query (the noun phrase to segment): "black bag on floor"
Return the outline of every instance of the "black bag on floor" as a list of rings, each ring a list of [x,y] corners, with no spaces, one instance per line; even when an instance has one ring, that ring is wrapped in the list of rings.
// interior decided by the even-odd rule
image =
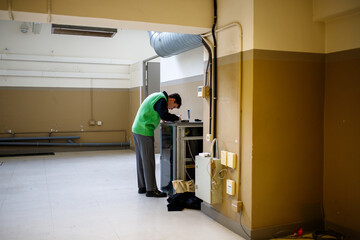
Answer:
[[[185,193],[181,193],[175,194],[170,196],[167,200],[169,204],[167,205],[168,211],[181,211],[185,208],[192,209],[200,210],[201,208],[201,204],[202,200],[196,197],[194,192],[183,192]]]

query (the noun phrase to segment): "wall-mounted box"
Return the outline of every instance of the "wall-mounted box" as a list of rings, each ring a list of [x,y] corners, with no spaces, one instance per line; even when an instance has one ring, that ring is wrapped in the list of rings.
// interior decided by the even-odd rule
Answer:
[[[227,164],[228,152],[223,150],[221,152],[221,164],[226,166]]]
[[[236,153],[228,152],[227,153],[227,163],[226,165],[231,168],[235,169],[237,165],[237,157]]]
[[[199,86],[197,91],[198,93],[198,97],[202,97],[204,98],[209,96],[209,86]]]
[[[214,204],[222,202],[222,184],[221,186],[222,181],[218,173],[222,168],[222,166],[219,159],[213,159],[213,161],[211,157],[206,157],[196,156],[195,161],[195,196],[210,204]]]
[[[236,184],[234,180],[228,179],[226,181],[226,193],[230,195],[235,195],[236,190],[235,192],[235,190]]]

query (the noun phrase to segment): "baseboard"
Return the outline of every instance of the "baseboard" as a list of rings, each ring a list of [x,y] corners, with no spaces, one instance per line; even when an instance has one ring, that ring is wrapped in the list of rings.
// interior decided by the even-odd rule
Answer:
[[[202,202],[201,205],[201,211],[206,215],[225,227],[244,238],[248,240],[250,240],[249,236],[246,235],[250,235],[250,231],[247,227],[243,226],[244,230],[241,228],[240,223],[233,220],[225,216],[209,205],[209,204]],[[244,232],[245,229],[246,233]]]
[[[253,240],[258,240],[274,238],[288,235],[293,233],[301,227],[304,231],[309,232],[323,228],[323,222],[321,219],[312,221],[295,223],[288,224],[268,227],[267,228],[253,229],[249,229],[245,226],[241,227],[239,222],[233,220],[225,216],[212,207],[208,204],[203,202],[201,206],[201,210],[204,214],[208,216],[217,222],[235,233],[248,240],[252,239]]]
[[[340,233],[344,235],[346,240],[356,240],[360,239],[360,232],[355,230],[344,227],[329,221],[325,221],[325,229],[328,230],[332,230],[336,232]]]
[[[41,154],[52,152],[72,152],[89,151],[93,151],[114,150],[121,150],[130,149],[129,146],[121,147],[123,146],[93,146],[71,147],[49,147],[43,146],[45,147],[38,147],[34,148],[32,147],[28,148],[16,149],[10,149],[0,148],[0,156],[22,155],[27,155],[34,154],[32,155]]]
[[[290,235],[294,233],[299,229],[302,228],[305,233],[315,232],[313,231],[323,229],[323,222],[320,218],[319,220],[316,220],[304,222],[299,222],[281,225],[273,226],[268,227],[264,228],[255,229],[251,231],[251,235],[252,239],[257,240],[276,238],[282,237]]]

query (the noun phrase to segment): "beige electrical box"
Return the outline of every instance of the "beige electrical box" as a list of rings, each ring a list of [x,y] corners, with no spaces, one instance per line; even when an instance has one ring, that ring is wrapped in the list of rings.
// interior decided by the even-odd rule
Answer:
[[[227,154],[227,161],[226,165],[231,168],[235,169],[237,165],[237,155],[235,153],[229,152]]]
[[[235,192],[235,190],[236,184],[234,180],[228,179],[226,181],[226,193],[230,195],[235,195],[236,190]]]
[[[209,91],[210,93],[209,88],[209,86],[199,86],[198,89],[198,97],[202,97],[204,98],[209,96]]]
[[[96,125],[96,121],[92,119],[88,121],[89,126],[95,126]]]
[[[226,166],[227,164],[228,152],[223,150],[221,152],[221,164]]]
[[[210,204],[214,204],[222,202],[222,179],[220,179],[219,173],[222,168],[222,166],[219,159],[213,159],[210,157],[195,156],[195,196]]]
[[[242,210],[242,205],[243,205],[242,201],[234,200],[233,200],[231,204],[232,210],[235,212],[240,212],[241,208]]]

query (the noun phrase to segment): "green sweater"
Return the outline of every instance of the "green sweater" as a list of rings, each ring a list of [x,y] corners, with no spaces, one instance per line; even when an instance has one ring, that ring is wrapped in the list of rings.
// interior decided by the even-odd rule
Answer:
[[[160,117],[158,113],[154,110],[154,106],[157,101],[162,98],[166,99],[167,100],[165,95],[163,94],[165,93],[157,92],[159,93],[154,93],[148,96],[141,105],[138,111],[133,124],[132,127],[132,132],[140,135],[147,136],[154,136],[154,130],[156,129],[160,122]]]

